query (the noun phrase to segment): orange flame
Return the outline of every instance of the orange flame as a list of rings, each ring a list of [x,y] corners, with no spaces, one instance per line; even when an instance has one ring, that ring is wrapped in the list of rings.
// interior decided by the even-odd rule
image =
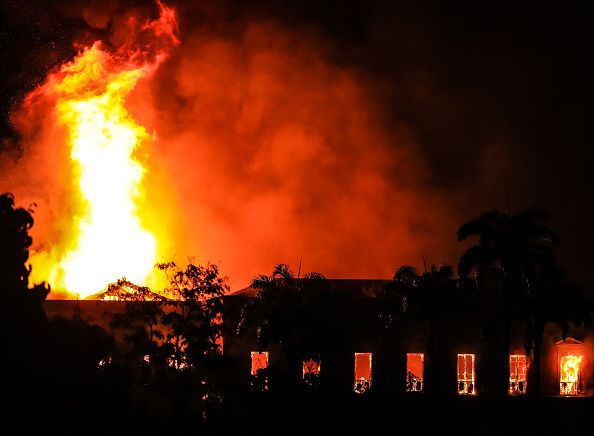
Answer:
[[[577,395],[579,392],[579,387],[582,356],[580,355],[564,355],[560,357],[560,391],[561,395]]]
[[[86,297],[101,290],[110,283],[124,277],[137,284],[147,284],[157,258],[159,243],[156,232],[146,227],[140,206],[144,199],[143,180],[146,170],[139,156],[151,142],[153,136],[136,122],[125,107],[126,99],[140,80],[150,76],[167,56],[168,49],[179,42],[175,35],[176,23],[175,11],[158,2],[160,18],[137,27],[134,19],[129,22],[131,38],[116,52],[110,53],[98,41],[78,54],[74,60],[62,66],[58,73],[51,75],[43,86],[28,98],[52,97],[57,124],[65,130],[74,178],[75,200],[70,234],[54,248],[52,255],[41,253],[31,260],[37,275],[49,281],[53,288]],[[148,36],[150,44],[146,47],[134,42]]]

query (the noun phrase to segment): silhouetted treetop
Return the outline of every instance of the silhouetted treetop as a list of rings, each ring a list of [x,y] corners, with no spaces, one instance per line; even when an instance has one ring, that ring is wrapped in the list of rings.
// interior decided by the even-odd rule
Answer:
[[[474,236],[478,237],[478,243],[466,250],[460,258],[458,272],[460,277],[465,277],[475,268],[482,274],[487,273],[487,267],[496,263],[502,268],[508,279],[519,280],[518,275],[533,274],[538,265],[546,267],[554,265],[554,257],[550,246],[559,244],[559,239],[555,233],[545,225],[549,215],[537,208],[531,208],[513,215],[495,210],[484,213],[478,217],[463,224],[457,232],[457,240],[462,241]]]
[[[31,267],[26,265],[29,257],[29,248],[33,242],[29,232],[33,224],[32,210],[15,207],[14,196],[8,192],[0,196],[0,289],[7,308],[13,304],[38,305],[35,311],[39,312],[41,303],[49,293],[49,289],[44,283],[35,285],[30,289],[28,283]],[[16,311],[16,307],[11,307],[9,311]]]
[[[0,239],[2,243],[0,246],[0,284],[3,288],[13,290],[26,288],[28,284],[28,279],[30,271],[25,265],[29,257],[29,248],[32,243],[32,239],[28,233],[33,224],[32,211],[21,208],[15,208],[14,198],[11,193],[0,194]]]

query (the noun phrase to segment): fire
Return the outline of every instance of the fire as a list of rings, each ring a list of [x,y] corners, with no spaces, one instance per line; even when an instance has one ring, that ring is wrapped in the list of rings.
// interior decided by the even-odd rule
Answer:
[[[144,73],[141,68],[109,74],[106,54],[97,43],[79,56],[74,63],[62,69],[68,75],[55,87],[60,95],[57,106],[59,122],[67,128],[70,138],[71,158],[78,171],[77,185],[86,207],[82,208],[82,214],[76,218],[76,245],[74,249],[66,253],[58,266],[64,273],[64,287],[85,296],[97,291],[107,284],[124,276],[137,283],[143,283],[156,260],[156,238],[143,227],[137,212],[137,199],[142,195],[141,186],[144,170],[142,164],[134,158],[133,152],[150,138],[144,127],[137,125],[124,107],[124,99]]]
[[[137,284],[145,284],[152,273],[159,249],[157,234],[146,227],[141,210],[145,195],[142,183],[147,171],[139,156],[145,155],[153,137],[144,127],[136,122],[125,106],[127,98],[140,80],[149,77],[166,57],[168,48],[178,42],[175,32],[176,20],[174,11],[158,2],[161,18],[133,28],[135,21],[130,21],[131,33],[149,37],[149,47],[136,47],[133,36],[116,52],[107,51],[100,41],[82,51],[73,61],[62,66],[58,73],[51,75],[38,93],[53,97],[56,122],[65,131],[73,175],[74,210],[69,241],[58,241],[62,249],[57,259],[53,259],[49,268],[48,278],[53,287],[86,297],[103,289],[110,283],[124,277]]]
[[[560,357],[560,391],[561,395],[576,395],[579,393],[580,375],[582,356],[580,355],[570,355],[564,355]]]
[[[521,395],[526,393],[527,385],[527,378],[528,360],[526,355],[510,355],[509,360],[509,367],[510,373],[508,390],[510,395]]]
[[[355,377],[354,392],[360,394],[367,392],[371,388],[372,378],[372,353],[355,353]]]
[[[458,395],[476,395],[475,376],[475,354],[457,354],[457,361]]]

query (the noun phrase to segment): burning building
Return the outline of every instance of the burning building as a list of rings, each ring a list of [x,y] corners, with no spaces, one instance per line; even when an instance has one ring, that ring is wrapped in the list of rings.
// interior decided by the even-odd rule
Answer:
[[[503,365],[497,359],[503,355],[481,337],[483,321],[480,311],[473,300],[460,296],[453,301],[444,305],[438,319],[428,319],[426,315],[404,316],[394,322],[393,331],[388,334],[378,316],[391,303],[381,294],[386,281],[352,280],[328,280],[335,291],[343,296],[341,314],[347,322],[340,338],[341,346],[324,353],[324,372],[320,371],[320,363],[306,364],[304,360],[302,376],[304,380],[313,371],[322,388],[345,393],[354,370],[354,392],[360,394],[375,390],[382,392],[421,393],[450,396],[477,397],[496,394],[500,378],[496,375]],[[561,330],[558,325],[548,324],[543,339],[541,367],[541,389],[543,395],[554,396],[592,395],[594,385],[594,373],[590,356],[594,351],[593,332],[585,327],[574,327],[572,333],[583,340],[569,338],[560,341]],[[505,357],[509,361],[508,395],[529,395],[535,383],[533,355],[526,355],[523,345],[522,323],[513,323],[510,354]],[[236,374],[250,375],[250,371],[240,369],[249,361],[250,351],[257,339],[249,332],[238,335],[234,334],[225,338],[225,355],[239,366]],[[237,325],[239,313],[246,302],[255,297],[255,289],[246,288],[225,297],[225,322],[230,328]],[[282,347],[270,343],[268,350],[271,357],[275,355],[276,377],[291,377],[291,371],[282,367],[287,364]]]
[[[583,342],[570,338],[556,343],[557,351],[559,390],[559,394],[563,396],[575,396],[583,394],[585,390],[586,380],[592,377],[591,371],[584,371],[592,364],[585,359],[585,353],[586,349]]]
[[[426,315],[401,313],[388,331],[381,315],[394,302],[382,295],[386,280],[328,280],[331,290],[338,296],[339,310],[334,310],[334,325],[329,342],[324,340],[324,324],[300,324],[304,331],[291,331],[292,349],[273,341],[265,344],[258,340],[257,331],[237,329],[244,307],[257,295],[254,289],[246,288],[224,297],[224,324],[223,357],[226,363],[225,382],[239,391],[278,392],[295,389],[313,392],[333,392],[340,395],[355,393],[363,397],[371,391],[389,395],[396,394],[480,397],[494,394],[501,379],[496,375],[503,356],[481,337],[482,317],[472,301],[460,296],[442,307],[439,317],[430,320]],[[594,331],[584,326],[571,328],[572,336],[560,341],[561,331],[556,324],[547,324],[543,337],[540,382],[542,394],[548,396],[591,396],[594,392],[594,370],[592,356],[594,352]],[[110,320],[113,314],[124,310],[125,301],[114,301],[112,294],[105,294],[106,300],[49,300],[44,303],[47,316],[69,316],[78,311],[105,329],[111,330]],[[530,395],[536,385],[533,354],[525,355],[521,323],[515,323],[510,346],[508,395]]]
[[[207,229],[216,229],[222,238],[196,237],[195,241],[211,243],[204,248],[249,246],[248,251],[234,259],[238,265],[255,252],[265,252],[275,225],[261,225],[262,215],[271,223],[290,222],[293,232],[278,245],[295,245],[298,249],[315,250],[302,241],[319,239],[320,234],[308,229],[343,226],[338,232],[325,232],[323,249],[311,255],[316,264],[332,265],[331,271],[363,272],[354,258],[336,260],[333,254],[352,248],[344,234],[356,239],[371,227],[378,233],[369,240],[358,239],[355,245],[370,252],[388,253],[395,245],[392,240],[405,241],[397,247],[416,252],[418,234],[409,231],[420,217],[407,211],[434,210],[403,187],[389,184],[395,157],[409,159],[407,147],[389,153],[386,134],[374,121],[374,110],[352,72],[329,66],[310,40],[305,48],[290,38],[276,38],[278,29],[250,27],[242,37],[251,50],[225,39],[194,42],[187,51],[200,50],[208,69],[185,53],[179,56],[175,80],[148,86],[179,41],[174,10],[157,1],[158,16],[143,21],[130,17],[123,40],[113,48],[100,41],[82,47],[75,57],[50,73],[44,83],[27,97],[19,114],[20,126],[34,153],[41,150],[44,157],[55,157],[56,178],[39,184],[60,185],[56,228],[46,246],[38,247],[32,259],[34,279],[48,279],[56,290],[84,297],[123,277],[148,285],[153,266],[171,237],[161,226],[167,206],[166,195],[149,202],[147,186],[149,145],[156,143],[158,128],[169,133],[171,175],[185,173],[177,188],[189,208],[196,198],[210,206]],[[401,302],[384,294],[385,280],[330,280],[330,285],[340,297],[333,309],[312,321],[319,329],[302,324],[291,332],[289,340],[262,348],[253,334],[226,334],[223,355],[235,364],[238,385],[266,391],[280,385],[282,379],[300,379],[300,386],[366,394],[371,391],[456,394],[471,397],[493,392],[497,362],[509,359],[509,394],[522,395],[535,386],[532,360],[522,352],[521,334],[515,330],[510,357],[491,352],[497,344],[485,345],[481,333],[484,316],[478,301],[457,295],[441,302],[439,314],[391,310]],[[543,346],[543,393],[566,396],[589,395],[592,389],[591,331],[576,329],[575,338],[561,341],[559,332],[549,325]],[[256,295],[248,288],[225,297],[225,331],[236,332],[242,306]],[[122,310],[120,302],[81,301],[78,305],[109,330],[104,312]],[[247,232],[235,218],[222,230],[219,223],[227,222],[230,203],[250,195],[245,221],[252,226]],[[203,185],[204,179],[194,179],[195,166],[215,177],[220,185],[208,199],[186,187]],[[174,109],[158,115],[143,105],[152,91]],[[73,302],[46,301],[48,315],[72,313]],[[228,86],[244,75],[245,63],[254,79],[230,90],[216,80],[226,76]],[[229,166],[244,157],[250,164],[233,179],[227,178]],[[377,217],[395,215],[389,205],[404,202],[398,223]],[[210,140],[210,162],[193,151],[195,141],[206,148]],[[196,116],[217,111],[206,126],[195,126]],[[312,208],[305,198],[319,198],[322,190],[324,208]],[[266,205],[287,203],[287,198],[295,202],[279,213]],[[205,220],[203,211],[189,215],[187,228],[195,229],[195,216]],[[287,52],[300,54],[301,69],[297,68]],[[342,219],[355,208],[361,215],[355,220]],[[222,158],[220,174],[207,165]],[[333,106],[341,109],[326,118],[319,115]],[[244,234],[264,242],[253,248]],[[343,197],[346,179],[350,182],[348,202]],[[378,148],[361,151],[362,140]],[[264,133],[280,111],[278,125]],[[278,192],[267,192],[269,186],[283,183]],[[36,144],[37,132],[43,132],[44,144]],[[173,82],[180,87],[177,94],[169,92]],[[57,150],[46,146],[55,143],[65,145]],[[303,217],[315,216],[314,220],[303,225]],[[287,177],[303,167],[295,180]],[[360,175],[351,178],[355,163]],[[331,156],[319,166],[320,156]],[[219,132],[235,129],[228,137]],[[258,178],[257,185],[243,182]],[[160,178],[152,183],[167,186]],[[395,237],[382,238],[389,230]],[[284,254],[279,248],[271,256]],[[234,244],[220,244],[221,238]],[[239,102],[248,102],[238,111]],[[117,299],[108,293],[103,298]]]

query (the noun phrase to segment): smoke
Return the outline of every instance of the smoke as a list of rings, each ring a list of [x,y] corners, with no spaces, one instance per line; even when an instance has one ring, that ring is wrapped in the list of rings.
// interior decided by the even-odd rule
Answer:
[[[422,253],[432,262],[452,261],[458,250],[451,231],[459,221],[453,200],[427,182],[431,175],[412,131],[396,120],[377,94],[382,91],[364,71],[332,61],[334,42],[316,26],[287,24],[260,17],[218,17],[216,10],[202,11],[209,17],[196,22],[182,12],[181,43],[151,79],[138,84],[127,104],[136,121],[156,136],[144,159],[148,168],[145,181],[149,222],[168,235],[160,256],[167,259],[217,262],[234,289],[244,287],[254,275],[269,272],[275,263],[284,262],[333,277],[390,277],[398,264],[420,264]],[[0,187],[15,193],[18,203],[36,203],[33,250],[47,254],[67,230],[74,212],[69,209],[70,176],[63,135],[47,112],[24,105],[11,118],[20,135],[20,147],[0,155]],[[116,48],[124,40],[125,16],[118,5],[110,2],[110,9],[84,9],[81,14],[93,31],[110,29],[105,39]]]
[[[220,264],[235,286],[244,286],[255,274],[269,271],[275,263],[284,261],[296,268],[301,260],[305,270],[315,270],[332,277],[389,277],[400,263],[420,263],[422,251],[436,262],[452,258],[453,235],[447,198],[426,187],[427,171],[411,134],[401,125],[388,125],[385,110],[375,99],[373,85],[362,72],[330,63],[331,45],[316,28],[287,28],[278,22],[235,21],[193,28],[183,35],[180,49],[129,107],[158,137],[152,160],[169,176],[169,193],[176,202],[174,238],[176,255],[195,254],[200,261],[209,260]]]

